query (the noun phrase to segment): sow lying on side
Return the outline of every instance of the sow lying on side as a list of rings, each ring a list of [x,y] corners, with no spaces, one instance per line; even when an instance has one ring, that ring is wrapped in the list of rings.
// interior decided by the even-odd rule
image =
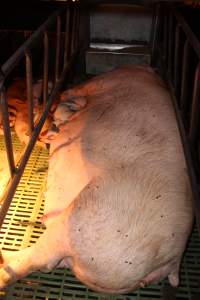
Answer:
[[[149,67],[127,66],[97,77],[62,94],[62,102],[57,111],[55,122],[59,128],[58,133],[48,133],[51,141],[44,220],[47,229],[35,245],[13,254],[2,252],[3,259],[0,271],[0,288],[36,270],[51,269],[55,267],[70,267],[79,279],[94,290],[109,293],[123,293],[159,281],[168,276],[170,283],[176,287],[179,282],[179,265],[191,229],[193,217],[191,201],[191,191],[182,147],[170,96],[164,84]],[[80,109],[70,119],[65,106],[65,102]]]

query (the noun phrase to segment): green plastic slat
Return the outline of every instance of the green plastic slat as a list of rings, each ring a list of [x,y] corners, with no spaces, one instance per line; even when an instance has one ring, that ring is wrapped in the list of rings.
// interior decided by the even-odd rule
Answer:
[[[35,147],[16,192],[10,208],[0,233],[0,238],[1,248],[9,250],[17,250],[35,243],[44,230],[40,221],[43,212],[45,184],[48,165],[48,152],[38,147]],[[165,283],[150,286],[133,292],[126,295],[106,295],[97,293],[90,290],[76,279],[73,275],[70,270],[57,269],[48,274],[39,272],[32,274],[26,278],[15,283],[6,290],[5,296],[0,296],[1,300],[19,300],[23,299],[28,300],[82,300],[152,300],[163,299],[162,291]],[[200,300],[200,240],[195,226],[192,236],[189,241],[187,249],[185,253],[180,272],[181,278],[180,286],[176,291],[176,300],[193,300],[193,295],[199,295]],[[13,134],[14,149],[19,152],[23,149],[17,138]],[[0,139],[0,151],[5,151],[5,147],[2,136]]]

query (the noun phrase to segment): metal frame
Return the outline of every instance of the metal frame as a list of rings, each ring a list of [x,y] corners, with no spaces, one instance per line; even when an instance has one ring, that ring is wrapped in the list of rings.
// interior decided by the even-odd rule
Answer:
[[[2,110],[4,134],[8,160],[11,178],[2,200],[2,205],[0,209],[0,227],[3,222],[17,187],[25,168],[34,146],[36,142],[54,99],[61,89],[67,74],[72,67],[72,65],[78,52],[79,42],[78,30],[80,14],[79,11],[79,4],[71,2],[73,3],[67,3],[66,6],[58,10],[54,13],[42,24],[6,62],[2,66],[0,72],[0,93],[1,97],[0,102],[0,109]],[[11,135],[9,124],[8,106],[6,97],[5,84],[6,79],[10,74],[14,68],[24,57],[26,61],[26,73],[27,93],[29,120],[29,126],[30,140],[25,150],[18,166],[15,165]],[[33,97],[32,84],[33,80],[32,75],[32,59],[31,55],[33,46],[37,46],[39,42],[43,42],[44,48],[43,71],[43,105],[44,111],[37,125],[34,128],[33,113]],[[50,95],[48,95],[48,72],[49,43],[48,30],[54,30],[56,33],[56,48],[55,71],[55,80],[53,89]],[[66,24],[64,33],[65,35],[65,44],[64,53],[61,53],[61,25],[63,20]],[[69,35],[69,24],[72,23],[73,29],[70,39]],[[64,58],[62,63],[61,59],[61,54]]]
[[[166,80],[170,89],[180,132],[191,184],[193,195],[193,205],[196,218],[197,227],[200,234],[200,210],[199,169],[198,146],[199,140],[198,131],[200,128],[200,108],[199,104],[200,90],[200,43],[177,8],[172,5],[166,4],[162,6],[158,4],[156,18],[157,26],[156,31],[154,34],[154,51],[152,64],[155,65],[161,64],[158,67]],[[197,62],[193,72],[189,70],[191,55],[195,55]],[[194,78],[191,91],[188,85],[188,76]],[[162,60],[158,63],[155,59],[157,51],[159,53]],[[189,114],[189,122],[187,119]]]

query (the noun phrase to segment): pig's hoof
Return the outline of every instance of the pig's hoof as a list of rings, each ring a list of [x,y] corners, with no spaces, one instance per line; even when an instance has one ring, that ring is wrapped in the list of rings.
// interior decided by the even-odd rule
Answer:
[[[145,281],[141,281],[139,284],[140,288],[145,288],[146,284],[147,285]]]
[[[171,285],[171,286],[176,287],[179,285],[179,278],[178,273],[171,273],[170,275],[169,273],[168,279]]]
[[[15,275],[13,271],[9,266],[9,265],[6,266],[0,269],[0,290],[4,290],[7,286],[7,285],[11,283],[11,278],[15,278]]]

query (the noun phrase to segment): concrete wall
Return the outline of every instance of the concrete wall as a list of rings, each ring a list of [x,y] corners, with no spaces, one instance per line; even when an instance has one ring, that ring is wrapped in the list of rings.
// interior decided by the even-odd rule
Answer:
[[[122,42],[131,43],[135,41],[144,42],[148,42],[150,38],[152,19],[152,13],[150,8],[138,6],[124,5],[102,5],[95,8],[91,9],[90,14],[90,37],[91,41],[105,41],[114,43],[118,42]]]

